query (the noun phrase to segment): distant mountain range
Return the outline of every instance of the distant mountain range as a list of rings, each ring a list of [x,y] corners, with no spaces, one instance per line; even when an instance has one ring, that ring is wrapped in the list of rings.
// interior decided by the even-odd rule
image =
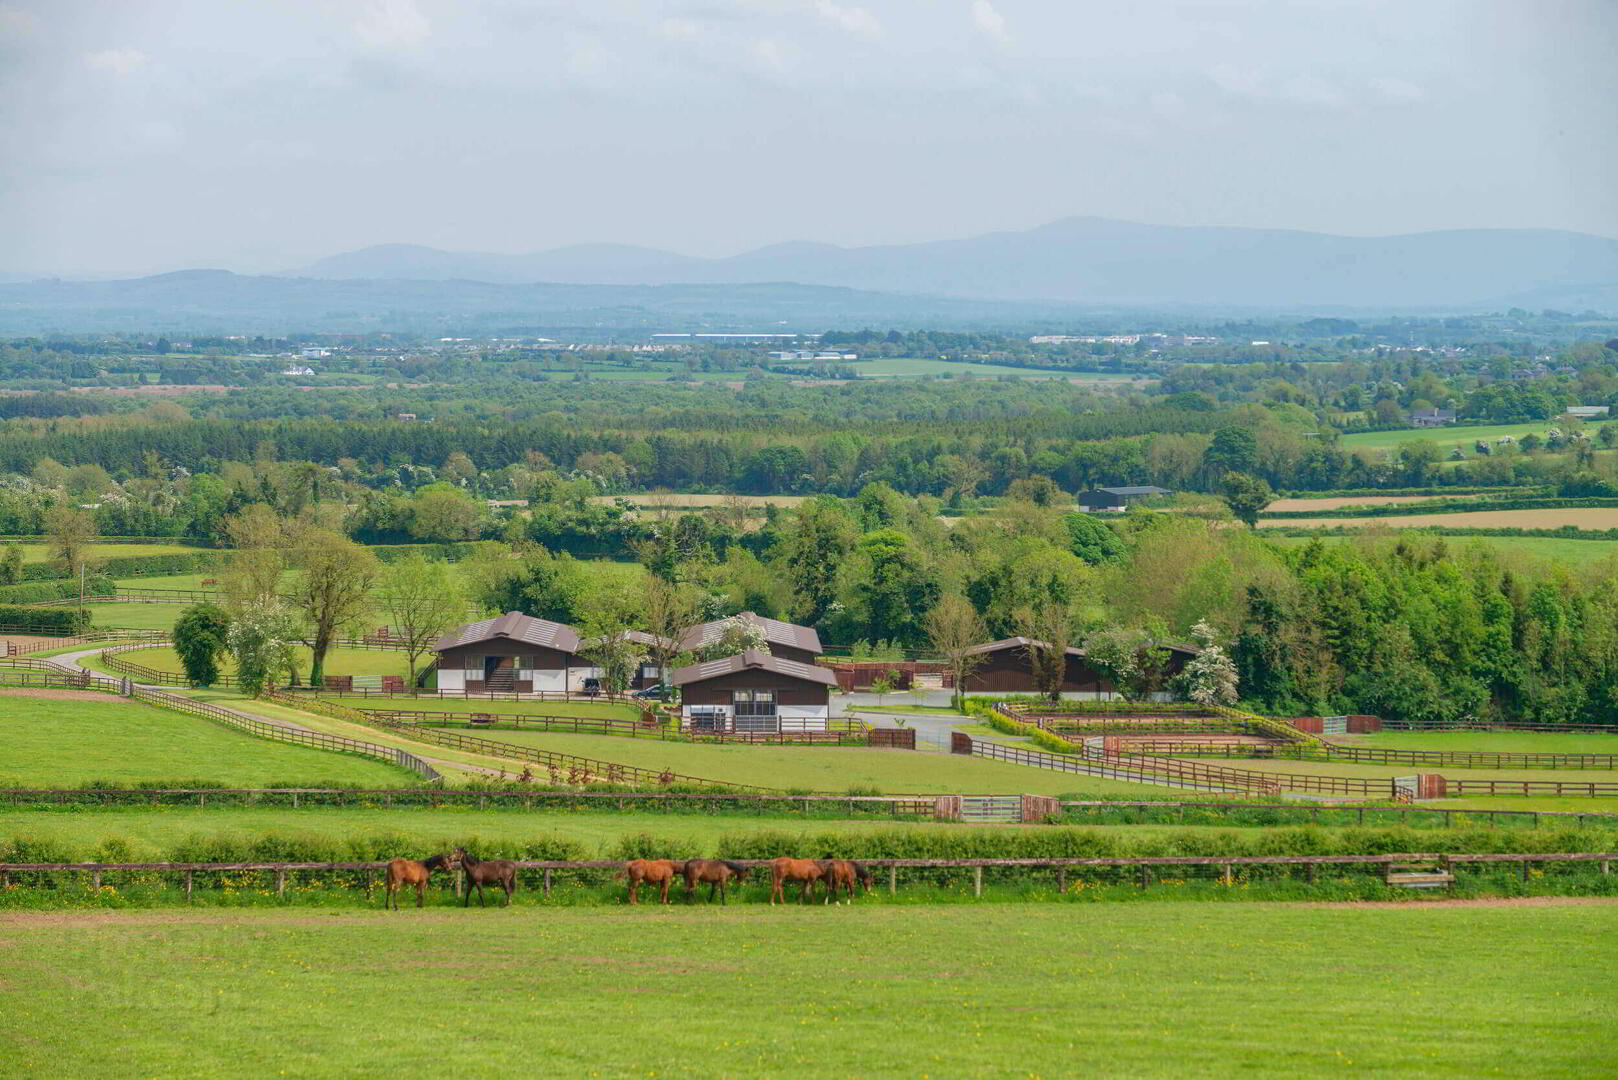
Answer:
[[[287,274],[250,276],[219,270],[191,270],[127,280],[0,282],[0,334],[108,331],[165,332],[543,332],[542,327],[591,333],[727,329],[811,331],[867,326],[1016,329],[1068,327],[1119,311],[1199,315],[1467,313],[1515,308],[1618,312],[1618,240],[1546,230],[1464,230],[1365,239],[1280,230],[1149,226],[1094,218],[1073,218],[1032,230],[918,244],[850,248],[808,243],[778,244],[727,258],[700,258],[626,245],[581,245],[524,255],[473,254],[396,243],[335,255]]]
[[[0,335],[102,332],[163,333],[323,333],[528,334],[562,333],[587,339],[620,332],[731,330],[803,332],[872,326],[1038,326],[1064,313],[1047,305],[904,296],[835,287],[773,283],[730,285],[631,285],[517,284],[395,278],[346,280],[240,275],[223,270],[188,270],[128,280],[0,283]]]
[[[1618,240],[1553,230],[1461,230],[1366,238],[1281,230],[1147,225],[1080,216],[1022,232],[998,232],[960,240],[849,248],[813,243],[783,243],[724,258],[702,258],[649,248],[610,244],[574,245],[523,255],[464,253],[406,244],[383,245],[326,257],[290,276],[335,279],[469,280],[486,282],[644,285],[798,283],[913,295],[1136,308],[1186,307],[1252,310],[1343,309],[1427,310],[1495,308],[1505,306],[1618,309]]]

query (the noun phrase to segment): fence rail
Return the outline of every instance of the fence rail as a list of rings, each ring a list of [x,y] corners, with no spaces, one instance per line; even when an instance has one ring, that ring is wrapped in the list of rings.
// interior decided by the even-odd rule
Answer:
[[[868,727],[860,722],[843,721],[842,725],[826,731],[755,733],[710,733],[673,730],[668,718],[656,717],[651,721],[604,717],[584,717],[488,712],[445,712],[406,710],[360,709],[355,710],[374,719],[431,727],[530,727],[541,730],[699,743],[804,744],[843,746],[863,746],[869,743]]]
[[[1267,758],[1317,761],[1338,761],[1367,764],[1436,765],[1470,768],[1499,768],[1609,770],[1618,769],[1618,754],[1511,753],[1397,749],[1345,746],[1329,742],[1320,746],[1288,746],[1269,744],[1246,744],[1155,741],[1132,743],[1122,751],[1130,755],[1217,756],[1232,758]]]
[[[456,732],[375,717],[322,699],[292,696],[280,691],[272,691],[266,695],[271,700],[297,708],[325,713],[339,719],[375,726],[402,734],[409,738],[459,750],[541,766],[548,772],[553,782],[570,784],[647,782],[665,786],[675,783],[689,783],[754,791],[769,791],[773,789],[685,775],[666,770],[659,772],[638,767],[460,734]]]
[[[1618,852],[1513,853],[1390,853],[1341,855],[986,858],[872,858],[859,860],[867,869],[887,869],[889,893],[897,892],[899,870],[934,871],[930,884],[938,883],[938,871],[971,870],[974,896],[982,896],[985,870],[1016,871],[1053,872],[1058,892],[1065,892],[1070,871],[1126,871],[1142,890],[1154,884],[1153,871],[1214,871],[1226,886],[1234,883],[1236,870],[1304,871],[1307,881],[1314,884],[1321,869],[1373,871],[1388,885],[1395,868],[1414,864],[1436,866],[1451,874],[1459,868],[1519,867],[1523,881],[1529,880],[1536,865],[1543,874],[1555,866],[1596,868],[1608,876]],[[99,890],[107,873],[173,875],[168,880],[151,883],[164,887],[182,885],[189,901],[198,874],[274,873],[276,895],[284,895],[288,875],[345,874],[324,884],[372,890],[389,863],[379,860],[321,862],[80,862],[0,863],[0,887],[12,887],[14,875],[29,877],[29,884],[53,886],[59,883],[46,875],[88,876],[91,888]],[[571,876],[563,882],[596,888],[612,880],[603,872],[621,870],[624,861],[603,859],[575,860],[512,859],[518,871],[541,872],[540,889],[549,897],[556,871]],[[768,866],[770,859],[747,858],[730,860],[751,868]]]

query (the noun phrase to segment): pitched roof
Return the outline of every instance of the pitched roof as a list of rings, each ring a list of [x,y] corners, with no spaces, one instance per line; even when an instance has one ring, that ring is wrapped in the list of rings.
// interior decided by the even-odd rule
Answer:
[[[1016,636],[974,646],[964,651],[969,655],[991,653],[1013,648],[1023,648],[1044,643],[1021,636]],[[1159,646],[1170,651],[1194,655],[1200,651],[1194,647],[1176,644],[1163,643]],[[1064,651],[1069,655],[1083,657],[1087,655],[1082,648],[1070,646]]]
[[[769,642],[818,654],[823,650],[815,629],[761,616],[751,612],[743,612],[734,618],[762,628],[765,639]],[[683,650],[695,650],[720,639],[729,620],[723,619],[700,624],[687,630],[680,636],[679,647]]]
[[[569,653],[576,653],[580,644],[579,636],[573,628],[561,623],[535,618],[513,611],[497,617],[468,624],[442,638],[432,646],[432,651],[439,652],[456,647],[488,641],[507,640],[539,646]]]
[[[620,632],[617,636],[626,641],[650,648],[661,646],[672,649],[677,648],[675,643],[650,633],[637,630],[627,630]],[[580,649],[588,649],[602,641],[602,637],[597,636],[580,640]]]
[[[1116,495],[1145,495],[1168,494],[1170,489],[1146,485],[1148,486],[1123,486],[1101,487],[1096,490]]]
[[[733,656],[700,663],[681,668],[672,673],[670,680],[674,686],[682,686],[750,669],[762,670],[786,677],[833,686],[837,684],[837,676],[826,668],[776,657],[766,652],[755,650],[749,650]]]

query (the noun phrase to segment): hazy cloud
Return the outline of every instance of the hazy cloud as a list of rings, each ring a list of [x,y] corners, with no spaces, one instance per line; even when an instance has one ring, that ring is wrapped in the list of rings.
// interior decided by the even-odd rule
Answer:
[[[880,36],[882,31],[881,22],[865,7],[842,5],[828,0],[817,0],[815,10],[822,18],[857,36],[872,38]]]
[[[1009,36],[1003,16],[990,0],[972,0],[970,12],[974,27],[982,34],[1000,43],[1009,42]]]
[[[114,48],[87,54],[85,60],[86,65],[94,70],[109,72],[118,75],[129,75],[144,69],[149,63],[149,58],[141,50],[130,48]]]
[[[432,25],[413,0],[368,0],[359,17],[353,22],[353,30],[360,40],[367,45],[379,49],[418,47],[430,37]]]
[[[1564,228],[1618,235],[1618,203],[1601,179],[1618,173],[1618,126],[1606,121],[1618,91],[1618,4],[1603,0],[1527,5],[1518,0],[1235,0],[1113,4],[1021,0],[31,0],[0,0],[0,273],[164,270],[201,265],[276,271],[367,244],[407,241],[463,250],[526,251],[581,242],[635,243],[713,256],[798,238],[844,244],[896,243],[1030,227],[1075,213],[1175,224],[1257,225],[1363,234],[1486,226]]]

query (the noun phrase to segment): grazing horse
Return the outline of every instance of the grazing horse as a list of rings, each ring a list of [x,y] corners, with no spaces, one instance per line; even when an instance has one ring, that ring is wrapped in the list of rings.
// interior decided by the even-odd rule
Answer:
[[[516,863],[505,859],[481,860],[467,854],[464,848],[457,848],[446,864],[449,869],[461,869],[466,875],[466,884],[463,905],[468,907],[473,886],[477,888],[481,906],[485,906],[484,885],[499,886],[505,893],[504,907],[510,905],[515,886]]]
[[[635,859],[626,863],[624,871],[615,876],[620,879],[627,879],[630,904],[638,904],[638,887],[643,883],[660,886],[660,903],[669,904],[668,894],[670,887],[676,878],[685,872],[686,863],[682,861],[662,859],[655,860]]]
[[[384,901],[385,911],[391,904],[392,910],[399,910],[397,895],[402,885],[415,885],[418,896],[418,908],[424,906],[425,889],[429,883],[432,871],[448,868],[449,856],[439,854],[420,861],[394,857],[387,865],[386,890]]]
[[[863,884],[868,895],[872,890],[872,874],[863,864],[851,860],[841,859],[819,860],[822,871],[822,879],[827,891],[825,903],[829,904],[835,898],[839,896],[842,889],[846,888],[850,902],[854,899],[856,894],[856,882]]]
[[[772,874],[771,905],[779,901],[785,903],[784,884],[791,881],[801,882],[800,903],[806,903],[808,894],[813,890],[815,882],[821,878],[823,873],[821,864],[814,860],[796,859],[783,857],[773,860],[770,865]]]
[[[722,904],[726,904],[726,887],[728,882],[733,880],[739,883],[746,879],[747,867],[735,861],[699,859],[685,862],[683,871],[686,887],[687,898],[691,897],[698,882],[710,883],[708,902],[713,900],[716,887]]]

